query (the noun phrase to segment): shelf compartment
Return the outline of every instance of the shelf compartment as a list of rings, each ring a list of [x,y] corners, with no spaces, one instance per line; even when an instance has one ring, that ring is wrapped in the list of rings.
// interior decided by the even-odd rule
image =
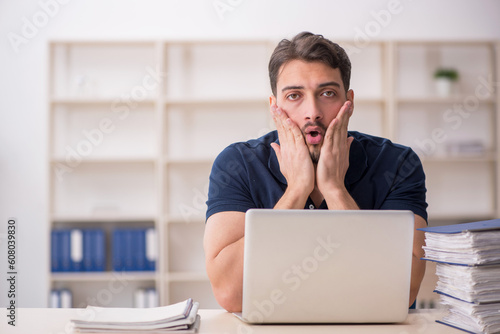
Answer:
[[[169,217],[175,217],[187,223],[198,221],[200,217],[204,217],[207,208],[206,205],[209,181],[209,176],[211,168],[211,162],[206,164],[182,165],[171,165],[166,171],[166,186],[168,197],[166,195],[164,207],[168,210],[164,213]]]
[[[458,164],[452,161],[435,164],[426,164],[425,167],[427,190],[427,201],[429,205],[428,211],[429,219],[440,219],[451,218],[458,219],[461,217],[489,217],[495,214],[495,186],[493,181],[495,177],[494,165],[489,162],[474,161],[464,162]]]
[[[166,79],[165,96],[178,99],[211,99],[216,98],[225,99],[229,97],[252,97],[259,96],[265,101],[269,94],[269,88],[267,66],[269,58],[269,50],[266,43],[247,43],[243,42],[233,43],[210,43],[175,43],[167,44],[165,48],[166,60],[166,66],[169,70]]]
[[[209,281],[189,281],[185,282],[169,282],[169,294],[168,303],[171,304],[175,303],[180,302],[188,298],[192,298],[200,304],[200,308],[207,309],[205,308],[213,309],[217,309],[221,308],[216,301],[214,296],[212,292],[211,286]]]
[[[169,282],[202,282],[209,281],[207,274],[204,272],[170,272],[166,277]]]
[[[155,43],[130,44],[109,42],[111,43],[88,44],[84,43],[51,43],[52,59],[52,74],[53,78],[51,88],[52,96],[56,98],[119,98],[125,96],[131,96],[137,100],[151,98],[158,95],[160,83],[163,79],[157,71],[159,63],[155,57]]]
[[[486,156],[489,152],[493,152],[496,146],[494,142],[495,138],[494,122],[492,120],[494,113],[491,105],[479,105],[477,109],[469,112],[464,109],[458,109],[453,105],[449,104],[439,105],[411,104],[404,104],[400,106],[398,121],[398,128],[405,131],[399,131],[397,141],[402,144],[412,147],[423,159],[453,155],[463,157],[467,154],[473,159],[478,156]]]
[[[62,174],[57,166],[53,166],[52,171],[55,175],[52,186],[54,190],[54,200],[52,210],[53,216],[74,216],[79,217],[98,216],[119,217],[131,216],[152,217],[157,211],[156,189],[155,185],[157,181],[154,165],[147,163],[136,163],[134,164],[80,164]]]
[[[52,282],[52,289],[69,289],[73,297],[73,307],[80,308],[84,308],[89,305],[107,307],[134,307],[134,292],[140,289],[144,289],[155,288],[155,280],[135,280],[126,275],[121,276],[117,275],[108,277],[107,281],[85,281],[85,288],[82,288],[82,281],[58,281]]]
[[[227,104],[218,106],[206,105],[199,105],[167,108],[165,117],[166,123],[165,141],[166,155],[169,159],[175,160],[182,159],[213,159],[226,147],[235,142],[256,138],[274,129],[274,125],[270,118],[268,108],[259,105],[253,106],[234,104]]]
[[[386,124],[384,121],[386,119],[386,115],[384,113],[384,106],[380,103],[362,103],[358,104],[355,98],[354,103],[355,107],[353,115],[349,120],[349,124],[348,129],[351,131],[357,131],[365,133],[372,135],[383,137],[386,130],[385,128]]]
[[[445,43],[401,43],[397,48],[398,65],[396,86],[398,90],[396,94],[403,99],[408,98],[416,98],[437,97],[433,75],[435,70],[440,67],[447,68],[455,68],[459,74],[459,80],[452,95],[474,96],[477,88],[481,83],[478,78],[488,81],[494,71],[493,64],[493,58],[494,56],[492,44],[486,43],[477,43],[471,48],[470,44],[464,43]]]
[[[168,224],[167,240],[168,250],[168,269],[169,273],[186,272],[204,274],[205,272],[205,259],[203,246],[204,224],[193,223]]]
[[[91,106],[73,105],[69,106],[59,105],[53,109],[53,116],[52,159],[57,160],[64,160],[77,161],[85,159],[118,159],[151,159],[158,154],[159,137],[156,128],[156,114],[152,108],[145,106],[139,106],[134,109],[128,109],[124,112],[114,112],[112,107],[104,105]]]
[[[381,99],[386,92],[384,92],[382,83],[385,81],[384,74],[384,63],[383,59],[384,53],[384,45],[380,43],[371,43],[360,48],[354,45],[347,43],[342,43],[341,45],[346,51],[349,56],[351,63],[351,75],[350,88],[354,89],[355,97],[355,104],[358,97],[369,100]]]

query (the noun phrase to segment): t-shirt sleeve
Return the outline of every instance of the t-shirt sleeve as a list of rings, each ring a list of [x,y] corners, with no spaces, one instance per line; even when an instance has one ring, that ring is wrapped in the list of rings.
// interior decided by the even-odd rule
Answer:
[[[207,205],[206,219],[216,213],[226,211],[234,211],[245,212],[249,209],[255,207],[255,205],[250,192],[248,180],[247,166],[241,151],[233,145],[228,147],[223,151],[219,155],[214,162],[209,179],[209,185]]]
[[[381,209],[386,210],[409,210],[427,220],[428,216],[427,211],[425,179],[425,174],[420,159],[410,148],[400,161],[401,161],[396,172],[387,172],[384,176],[386,181],[391,183],[390,191],[382,205]]]

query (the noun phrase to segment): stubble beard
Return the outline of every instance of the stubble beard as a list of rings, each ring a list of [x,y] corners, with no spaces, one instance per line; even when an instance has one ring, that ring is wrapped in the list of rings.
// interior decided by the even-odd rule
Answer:
[[[312,145],[309,147],[309,151],[311,159],[313,163],[313,164],[317,165],[318,162],[320,157],[320,150],[321,146],[319,145]]]

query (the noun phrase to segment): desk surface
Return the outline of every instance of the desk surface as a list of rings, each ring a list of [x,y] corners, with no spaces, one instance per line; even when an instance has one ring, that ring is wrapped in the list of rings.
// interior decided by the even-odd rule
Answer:
[[[435,322],[436,319],[441,319],[444,311],[436,310],[420,310],[412,311],[404,323],[396,324],[388,324],[328,325],[261,325],[251,326],[242,322],[233,315],[222,310],[211,310],[205,309],[199,311],[201,318],[200,334],[211,333],[226,334],[291,333],[329,333],[356,334],[360,333],[381,334],[404,334],[421,333],[430,334],[463,333],[463,332]],[[42,334],[72,334],[70,319],[76,316],[79,309],[54,309],[32,308],[22,308],[16,310],[16,327],[7,324],[8,317],[3,316],[0,325],[0,333],[11,334],[29,334],[33,333]]]

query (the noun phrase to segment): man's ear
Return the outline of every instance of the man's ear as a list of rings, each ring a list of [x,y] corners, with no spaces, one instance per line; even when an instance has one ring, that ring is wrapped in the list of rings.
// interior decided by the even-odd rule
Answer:
[[[269,98],[270,107],[271,106],[278,104],[276,102],[276,97],[273,95],[272,94]]]
[[[346,95],[347,100],[351,101],[352,107],[353,109],[354,107],[354,93],[352,89],[348,90],[348,91]]]
[[[354,97],[354,93],[352,89],[349,89],[346,95],[347,100],[351,101],[351,103],[353,103]]]

